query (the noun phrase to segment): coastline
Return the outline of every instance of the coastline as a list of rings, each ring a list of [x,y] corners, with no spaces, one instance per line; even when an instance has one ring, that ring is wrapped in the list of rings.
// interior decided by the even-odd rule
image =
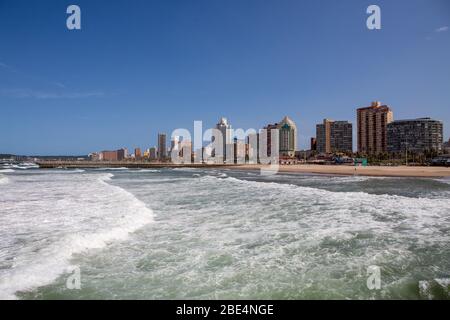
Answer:
[[[312,165],[303,164],[299,165],[279,165],[279,172],[288,173],[302,173],[328,175],[336,175],[351,176],[355,175],[362,176],[385,177],[406,177],[429,178],[441,178],[450,177],[450,168],[442,167],[403,166],[375,166],[359,167],[344,165]],[[230,169],[245,170],[253,170],[268,169],[268,166],[258,165],[243,165],[239,166],[229,166]]]
[[[446,167],[403,166],[376,166],[358,167],[346,165],[315,165],[301,164],[299,165],[280,165],[278,171],[284,173],[299,173],[330,175],[339,175],[350,176],[355,175],[364,176],[387,177],[416,177],[429,178],[450,177],[450,168]],[[37,163],[41,169],[64,168],[78,168],[82,169],[91,168],[119,168],[121,167],[133,169],[146,168],[198,168],[205,169],[209,168],[220,169],[245,170],[270,170],[270,166],[257,164],[237,164],[233,165],[225,164],[183,164],[161,163],[135,162],[105,162],[83,161],[41,161]]]

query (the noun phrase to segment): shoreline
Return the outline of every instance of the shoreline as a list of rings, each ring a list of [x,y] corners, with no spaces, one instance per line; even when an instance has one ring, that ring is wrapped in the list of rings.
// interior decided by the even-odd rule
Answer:
[[[304,164],[300,165],[280,165],[278,172],[282,173],[307,174],[351,176],[387,177],[399,177],[422,178],[443,178],[450,177],[450,168],[444,167],[404,166],[375,166],[359,167],[344,165],[311,165]],[[257,170],[264,169],[268,170],[268,166],[258,165],[242,165],[240,166],[228,166],[228,169],[243,170]]]
[[[278,172],[283,173],[299,173],[328,175],[359,176],[388,177],[406,177],[429,178],[450,177],[450,167],[444,167],[406,166],[376,166],[358,167],[346,165],[316,165],[301,164],[297,165],[280,165]],[[104,162],[82,161],[41,161],[37,163],[41,169],[68,168],[88,169],[91,168],[119,168],[121,167],[133,169],[150,168],[198,168],[205,169],[209,168],[218,169],[247,170],[266,170],[271,173],[270,167],[266,165],[254,164],[236,164],[232,165],[226,164],[183,164],[161,163],[135,162]]]

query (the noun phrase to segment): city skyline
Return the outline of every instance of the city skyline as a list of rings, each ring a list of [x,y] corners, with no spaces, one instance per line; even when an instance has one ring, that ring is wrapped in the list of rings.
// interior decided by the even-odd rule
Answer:
[[[131,6],[118,2],[104,10],[101,3],[78,1],[83,14],[83,25],[81,31],[69,31],[65,26],[65,4],[52,1],[38,4],[15,0],[0,10],[0,35],[4,40],[0,45],[0,147],[0,153],[54,155],[86,154],[93,150],[157,146],[157,132],[171,133],[174,128],[191,128],[194,120],[202,120],[206,127],[213,127],[220,116],[227,116],[235,128],[260,128],[288,114],[298,125],[297,149],[309,149],[310,138],[315,136],[316,124],[326,118],[351,121],[355,138],[356,120],[354,110],[376,100],[389,104],[395,111],[394,120],[427,117],[450,123],[449,92],[450,72],[450,18],[448,1],[436,1],[426,4],[420,1],[376,2],[382,8],[382,30],[369,31],[365,25],[367,1],[350,1],[322,6],[311,1],[300,3],[293,1],[259,4],[234,2],[224,4],[199,1],[195,6],[158,2],[150,3],[137,1]],[[134,23],[128,25],[121,20],[111,22],[110,16],[123,17]],[[444,141],[450,137],[450,126],[444,126]],[[408,19],[404,19],[404,7],[408,6]],[[356,138],[353,142],[356,151]]]

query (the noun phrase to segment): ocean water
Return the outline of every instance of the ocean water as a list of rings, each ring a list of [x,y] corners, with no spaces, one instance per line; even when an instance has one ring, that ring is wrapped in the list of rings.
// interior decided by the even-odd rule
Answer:
[[[41,170],[30,165],[0,168],[0,298],[5,299],[450,299],[450,179],[440,179],[348,177],[284,174],[262,177],[257,172],[206,169],[141,169]],[[370,290],[367,285],[368,269],[376,265],[380,271],[381,288]],[[81,289],[69,289],[66,282],[73,274],[74,267],[79,269],[81,278]]]

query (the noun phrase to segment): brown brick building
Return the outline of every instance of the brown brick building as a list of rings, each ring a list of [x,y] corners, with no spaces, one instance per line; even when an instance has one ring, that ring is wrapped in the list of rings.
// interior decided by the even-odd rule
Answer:
[[[357,136],[358,152],[373,155],[387,152],[387,125],[393,121],[393,113],[390,107],[386,105],[383,105],[379,102],[373,102],[371,106],[357,109],[357,123],[358,127]]]

